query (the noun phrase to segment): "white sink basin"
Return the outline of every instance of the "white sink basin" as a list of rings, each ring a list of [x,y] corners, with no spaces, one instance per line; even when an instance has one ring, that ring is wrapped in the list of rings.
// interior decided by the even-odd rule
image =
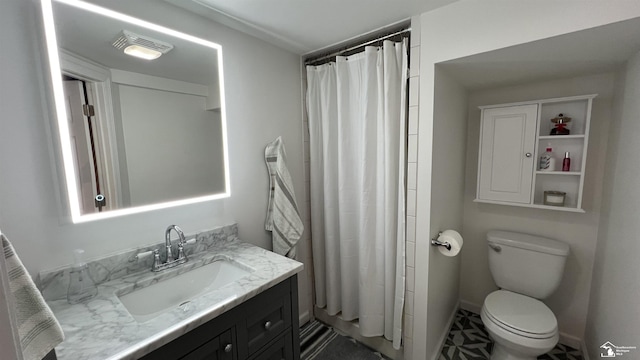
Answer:
[[[200,294],[219,288],[249,275],[250,271],[231,261],[225,260],[219,260],[187,272],[118,297],[130,314],[139,322],[145,322],[168,310],[174,309]]]

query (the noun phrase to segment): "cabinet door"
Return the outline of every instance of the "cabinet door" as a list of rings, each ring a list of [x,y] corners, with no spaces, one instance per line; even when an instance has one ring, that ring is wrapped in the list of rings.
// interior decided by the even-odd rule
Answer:
[[[483,109],[481,124],[479,165],[477,197],[481,200],[487,200],[522,203],[530,203],[531,201],[533,171],[535,167],[535,143],[538,105],[526,105]]]
[[[181,358],[181,360],[231,360],[235,359],[235,350],[233,346],[231,330],[230,330],[223,333],[217,337],[212,339],[203,345]]]
[[[239,346],[238,353],[239,358],[248,358],[276,338],[286,330],[291,331],[292,327],[297,328],[297,324],[294,324],[293,318],[297,316],[297,311],[293,312],[292,299],[296,299],[294,284],[295,278],[291,278],[291,280],[283,282],[269,290],[244,303],[243,316],[245,318],[237,322],[236,326],[238,342]]]

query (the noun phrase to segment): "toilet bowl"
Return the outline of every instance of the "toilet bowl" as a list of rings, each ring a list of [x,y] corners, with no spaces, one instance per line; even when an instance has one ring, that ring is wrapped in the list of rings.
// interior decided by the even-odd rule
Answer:
[[[495,341],[490,360],[533,360],[553,349],[559,339],[557,319],[553,313],[540,299],[546,298],[556,290],[561,280],[566,259],[569,253],[569,246],[558,241],[526,234],[502,231],[491,231],[487,234],[490,268],[493,278],[500,289],[491,293],[486,297],[481,312],[481,318],[489,335]]]
[[[559,338],[556,318],[550,309],[543,303],[530,297],[504,290],[498,290],[488,295],[482,308],[481,317],[487,331],[494,342],[491,358],[493,360],[532,360],[554,348]]]

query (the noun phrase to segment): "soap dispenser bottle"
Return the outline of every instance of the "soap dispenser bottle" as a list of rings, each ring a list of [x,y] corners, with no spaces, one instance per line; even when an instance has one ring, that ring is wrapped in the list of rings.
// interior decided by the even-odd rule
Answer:
[[[541,171],[554,171],[555,169],[555,158],[551,148],[550,143],[549,145],[546,149],[546,151],[542,154],[540,158],[539,169]]]
[[[67,295],[67,301],[71,304],[77,304],[88,300],[96,296],[98,292],[97,287],[89,272],[88,265],[83,260],[84,249],[76,249],[74,252],[74,264],[70,272],[70,280]]]

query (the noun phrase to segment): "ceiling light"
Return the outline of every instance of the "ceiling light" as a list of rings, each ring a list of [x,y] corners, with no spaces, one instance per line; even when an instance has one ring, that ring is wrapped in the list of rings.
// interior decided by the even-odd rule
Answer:
[[[173,49],[173,45],[150,37],[136,34],[126,30],[123,30],[113,42],[112,45],[116,48],[124,51],[126,54],[148,60],[152,60],[157,58]]]
[[[138,45],[128,45],[124,50],[125,54],[137,57],[148,60],[152,60],[158,58],[163,54],[161,52],[151,49]]]

